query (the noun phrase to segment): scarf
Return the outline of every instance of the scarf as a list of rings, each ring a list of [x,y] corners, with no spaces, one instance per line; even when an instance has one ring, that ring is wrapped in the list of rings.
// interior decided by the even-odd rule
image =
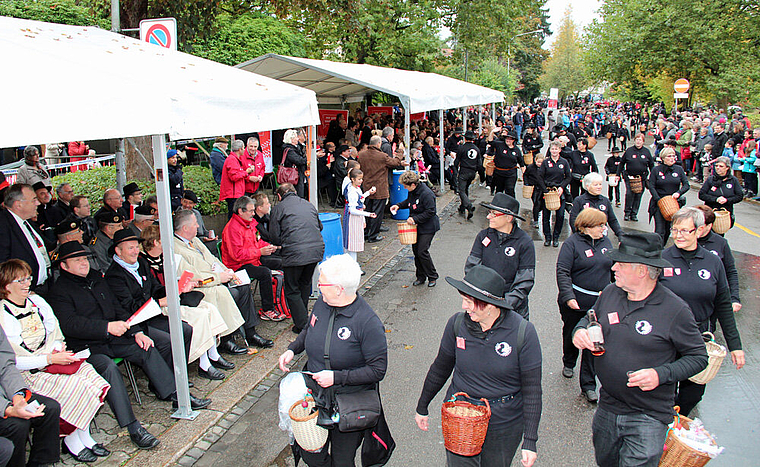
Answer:
[[[131,274],[132,274],[141,286],[143,285],[143,280],[138,271],[139,267],[139,261],[137,261],[133,264],[129,264],[119,257],[118,255],[114,254],[113,257],[114,262],[115,262],[121,266]]]

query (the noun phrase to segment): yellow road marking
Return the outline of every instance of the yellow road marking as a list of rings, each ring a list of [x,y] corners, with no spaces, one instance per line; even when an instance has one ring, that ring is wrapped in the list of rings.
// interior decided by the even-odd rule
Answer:
[[[737,223],[735,223],[735,227],[736,226],[745,232],[756,237],[760,238],[760,234],[755,233],[755,232],[750,229],[743,226]]]

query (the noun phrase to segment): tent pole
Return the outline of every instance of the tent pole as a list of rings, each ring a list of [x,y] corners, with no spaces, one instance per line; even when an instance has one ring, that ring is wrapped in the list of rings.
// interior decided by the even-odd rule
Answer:
[[[478,107],[478,123],[479,133],[482,137],[482,113],[483,107],[484,106],[480,105]]]
[[[164,263],[164,269],[170,330],[171,344],[178,401],[178,410],[172,414],[172,418],[193,420],[200,412],[191,410],[188,384],[187,363],[184,347],[176,266],[174,259],[172,219],[172,215],[170,203],[166,141],[165,135],[153,135],[152,141],[155,169],[156,192],[158,200],[159,221],[160,233]]]
[[[125,139],[120,137],[117,141],[117,148],[115,152],[116,175],[117,188],[119,192],[123,193],[123,189],[126,184],[126,177],[125,154]]]
[[[444,173],[445,157],[444,153],[445,149],[444,130],[444,110],[439,108],[439,140],[440,174],[440,192],[445,193]]]
[[[405,159],[410,160],[411,151],[410,150],[410,103],[405,101],[403,104],[404,108],[404,137],[405,155]]]
[[[492,119],[492,123],[495,127],[496,115],[496,103],[492,103],[491,105]]]
[[[319,210],[318,201],[317,168],[317,162],[316,139],[317,134],[315,125],[308,127],[308,133],[307,144],[309,152],[310,167],[309,186],[309,199],[317,210]]]

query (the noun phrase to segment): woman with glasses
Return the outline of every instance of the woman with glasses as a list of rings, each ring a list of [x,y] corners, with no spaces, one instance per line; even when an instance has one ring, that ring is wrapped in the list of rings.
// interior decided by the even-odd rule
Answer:
[[[305,369],[304,377],[307,387],[312,391],[316,404],[323,413],[332,414],[338,409],[334,399],[339,395],[368,390],[378,390],[379,382],[384,378],[387,367],[387,346],[384,326],[379,318],[363,298],[356,293],[361,279],[361,268],[348,254],[331,256],[319,265],[318,287],[321,295],[314,306],[308,323],[279,359],[280,370],[289,371],[287,366],[297,354],[305,351],[308,358]],[[319,452],[309,452],[295,445],[307,466],[353,466],[357,449],[364,439],[364,431],[342,431],[334,425],[330,431],[327,443]]]
[[[705,218],[702,211],[693,207],[683,207],[673,216],[671,232],[675,244],[663,251],[662,258],[670,263],[673,267],[664,268],[659,282],[669,288],[689,305],[701,333],[715,330],[712,318],[717,317],[733,362],[739,370],[744,366],[745,358],[731,303],[731,294],[723,264],[720,258],[698,244],[698,238],[705,232]],[[688,380],[678,382],[675,404],[680,406],[680,414],[687,416],[701,399],[705,391],[705,386]]]
[[[718,209],[722,208],[729,211],[732,227],[735,221],[734,210],[734,205],[742,201],[743,197],[743,193],[741,182],[730,172],[731,162],[727,157],[720,156],[714,162],[714,174],[708,177],[699,192],[699,199],[705,202],[706,205],[714,209]]]
[[[563,353],[563,367],[562,376],[572,379],[579,352],[572,342],[572,332],[582,318],[588,313],[605,287],[610,284],[612,276],[611,269],[613,263],[604,253],[613,249],[610,239],[604,233],[607,226],[607,214],[599,209],[591,207],[582,210],[574,220],[574,233],[564,242],[560,250],[556,267],[556,278],[559,291],[558,303],[563,325],[562,331]],[[597,403],[595,374],[593,366],[593,358],[589,350],[582,350],[579,380],[582,395],[591,403]]]
[[[65,447],[77,462],[94,462],[100,457],[109,456],[110,452],[91,437],[89,428],[90,423],[102,405],[110,386],[89,363],[82,361],[85,357],[79,357],[67,350],[59,324],[49,304],[39,295],[30,295],[31,269],[26,262],[16,259],[12,259],[0,264],[0,323],[16,355],[16,365],[31,391],[58,401],[61,407],[60,431]]]
[[[659,207],[658,202],[661,198],[669,196],[676,200],[681,208],[686,202],[685,194],[689,191],[690,185],[685,172],[681,166],[676,164],[676,154],[674,148],[667,147],[661,151],[660,156],[662,163],[653,168],[649,176],[648,187],[651,197],[648,210],[650,221],[654,218],[655,224],[655,233],[659,234],[663,240],[663,246],[667,243],[670,233],[670,222],[664,218]]]

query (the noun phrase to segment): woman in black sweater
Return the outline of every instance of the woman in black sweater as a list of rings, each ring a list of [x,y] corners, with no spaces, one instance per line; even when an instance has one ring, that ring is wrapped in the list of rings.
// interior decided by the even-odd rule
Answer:
[[[686,200],[685,195],[690,189],[689,181],[683,168],[675,163],[677,158],[674,149],[667,147],[661,151],[660,156],[662,163],[653,168],[649,176],[648,187],[651,197],[648,211],[650,219],[654,218],[655,224],[655,232],[661,236],[665,246],[670,236],[671,222],[666,220],[659,209],[658,202],[661,198],[669,196],[675,199],[681,207],[685,205]]]
[[[699,192],[699,199],[705,202],[706,205],[714,209],[718,209],[722,208],[728,210],[731,215],[731,226],[735,223],[734,208],[734,204],[741,202],[743,198],[743,194],[741,183],[730,171],[731,164],[727,157],[721,156],[716,159],[714,163],[715,173],[707,178]]]
[[[447,466],[452,467],[473,465],[473,459],[478,465],[509,467],[522,437],[522,466],[531,467],[536,459],[536,446],[541,410],[541,348],[534,326],[513,311],[503,308],[505,287],[504,280],[497,272],[479,264],[470,269],[462,281],[446,278],[462,295],[462,308],[467,312],[454,314],[447,322],[438,353],[427,374],[417,406],[415,420],[420,429],[428,431],[428,405],[453,373],[451,383],[446,393],[447,400],[452,399],[457,392],[466,392],[471,403],[482,405],[481,398],[488,399],[492,413],[481,453],[472,458],[459,455],[447,450]]]
[[[544,160],[544,155],[539,152],[536,152],[534,158],[534,162],[527,167],[523,175],[523,182],[525,186],[533,186],[532,196],[531,197],[533,205],[532,208],[532,217],[531,226],[537,229],[539,216],[541,212],[543,199],[540,187],[539,174],[539,169]]]

